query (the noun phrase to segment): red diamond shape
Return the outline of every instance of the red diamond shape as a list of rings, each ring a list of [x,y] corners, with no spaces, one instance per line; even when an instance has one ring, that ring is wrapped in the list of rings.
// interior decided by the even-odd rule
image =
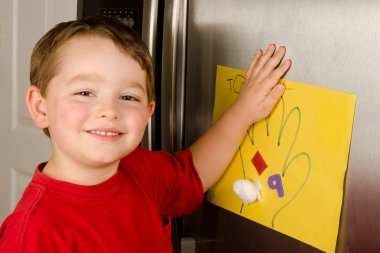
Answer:
[[[266,163],[263,158],[259,152],[258,150],[252,159],[252,162],[256,169],[259,175],[261,175],[264,170],[268,167]]]

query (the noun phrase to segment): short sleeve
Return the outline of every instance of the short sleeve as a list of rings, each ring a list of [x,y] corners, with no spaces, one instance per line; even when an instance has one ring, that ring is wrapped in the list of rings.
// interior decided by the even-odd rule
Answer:
[[[194,166],[190,150],[186,150],[174,153],[173,154],[161,151],[157,152],[153,152],[143,148],[139,148],[129,156],[122,160],[122,165],[128,167],[133,167],[132,171],[139,174],[139,180],[144,183],[144,187],[153,197],[157,203],[162,214],[173,217],[177,217],[190,214],[196,210],[201,204],[203,197],[203,190],[200,178]]]

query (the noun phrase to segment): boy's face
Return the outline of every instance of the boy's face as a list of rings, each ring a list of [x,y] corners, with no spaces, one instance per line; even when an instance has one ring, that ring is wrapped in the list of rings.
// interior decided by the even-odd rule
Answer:
[[[67,164],[73,162],[88,166],[102,167],[117,164],[121,158],[133,151],[139,144],[143,136],[146,125],[154,110],[154,102],[148,103],[146,88],[146,74],[135,60],[122,51],[110,40],[102,37],[73,37],[61,49],[58,60],[58,73],[50,82],[46,92],[46,118],[53,146],[53,154],[52,159],[59,159],[60,163],[65,159],[69,159]]]

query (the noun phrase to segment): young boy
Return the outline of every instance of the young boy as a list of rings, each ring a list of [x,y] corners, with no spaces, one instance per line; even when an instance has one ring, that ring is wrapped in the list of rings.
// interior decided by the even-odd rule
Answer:
[[[236,101],[208,131],[187,150],[177,153],[153,152],[139,147],[146,125],[154,110],[153,87],[153,70],[151,58],[143,42],[127,27],[115,20],[103,17],[91,17],[86,19],[59,24],[42,37],[33,50],[30,75],[31,85],[27,92],[26,102],[35,125],[45,131],[52,143],[52,155],[49,161],[38,166],[31,182],[13,213],[5,220],[0,229],[0,252],[162,252],[171,252],[170,231],[170,218],[190,214],[200,205],[203,193],[217,181],[229,163],[238,147],[249,125],[266,117],[284,92],[284,87],[277,81],[290,67],[290,59],[281,63],[286,50],[282,46],[276,51],[275,45],[270,45],[265,53],[258,49],[247,72],[246,80]]]

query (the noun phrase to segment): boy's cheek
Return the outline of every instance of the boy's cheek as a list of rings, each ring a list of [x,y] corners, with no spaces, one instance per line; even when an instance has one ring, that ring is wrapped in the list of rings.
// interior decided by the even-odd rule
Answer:
[[[83,108],[83,106],[78,106],[78,104],[73,103],[69,101],[60,99],[55,100],[52,100],[48,106],[47,115],[47,122],[49,125],[49,127],[58,127],[60,126],[65,127],[69,127],[69,126],[73,127],[82,122],[84,118],[88,115],[87,109]]]

